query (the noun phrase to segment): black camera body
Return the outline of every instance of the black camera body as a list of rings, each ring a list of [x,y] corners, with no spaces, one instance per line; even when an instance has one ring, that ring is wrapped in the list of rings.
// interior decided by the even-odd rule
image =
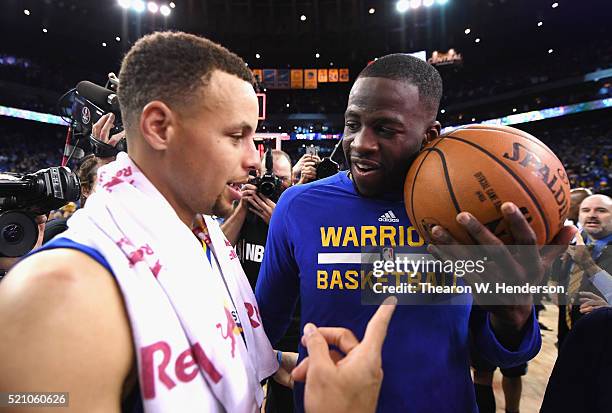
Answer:
[[[273,172],[273,160],[272,149],[267,149],[265,156],[265,170],[263,175],[259,177],[256,177],[249,182],[256,186],[258,192],[275,202],[278,200],[282,191],[282,181]]]
[[[109,76],[109,80],[105,87],[100,86],[88,81],[82,81],[77,84],[76,91],[71,109],[71,117],[73,122],[74,132],[75,136],[85,136],[89,138],[72,146],[77,146],[83,150],[83,154],[91,150],[98,157],[104,158],[114,156],[121,151],[127,151],[127,144],[125,139],[121,139],[114,147],[93,137],[92,132],[93,125],[106,113],[113,113],[115,117],[114,125],[109,134],[111,136],[120,132],[124,129],[123,127],[120,109],[116,91],[118,84],[118,80]]]
[[[29,174],[7,173],[0,173],[0,256],[15,257],[24,255],[32,249],[36,242],[38,235],[38,227],[34,219],[38,215],[46,214],[53,210],[61,207],[69,202],[78,200],[80,196],[80,183],[77,176],[66,167],[51,167]]]

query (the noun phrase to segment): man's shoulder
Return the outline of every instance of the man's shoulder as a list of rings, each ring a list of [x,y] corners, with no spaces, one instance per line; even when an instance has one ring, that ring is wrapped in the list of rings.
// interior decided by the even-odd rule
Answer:
[[[0,283],[0,330],[7,335],[0,343],[0,362],[6,370],[7,376],[0,379],[0,386],[20,388],[51,388],[59,383],[64,388],[73,388],[75,392],[74,404],[83,407],[89,397],[99,397],[88,393],[92,383],[99,382],[101,387],[118,389],[106,395],[99,395],[100,400],[112,403],[119,399],[121,386],[133,362],[132,342],[130,328],[121,293],[112,275],[99,263],[85,253],[72,249],[57,248],[40,252],[27,257],[15,266]],[[27,374],[36,368],[36,375]]]
[[[24,304],[36,306],[41,305],[49,305],[55,301],[61,302],[65,305],[76,305],[88,303],[95,304],[104,294],[100,294],[105,291],[116,292],[117,286],[113,277],[105,267],[89,255],[79,250],[66,248],[56,248],[38,252],[27,257],[21,261],[9,272],[0,285],[0,299],[10,299],[12,295],[18,295]],[[40,295],[44,296],[45,300],[39,302],[35,300],[28,304],[27,298],[34,298]]]
[[[296,202],[296,200],[308,202],[309,200],[323,198],[329,199],[330,196],[338,195],[342,193],[348,193],[348,191],[342,177],[343,172],[339,172],[338,174],[322,179],[305,184],[295,185],[284,191],[278,203],[290,204]]]

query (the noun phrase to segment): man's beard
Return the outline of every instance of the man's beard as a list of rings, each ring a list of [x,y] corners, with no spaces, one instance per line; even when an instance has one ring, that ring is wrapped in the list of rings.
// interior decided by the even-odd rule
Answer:
[[[231,201],[224,196],[225,192],[222,192],[217,198],[212,208],[212,214],[218,217],[224,218],[225,219],[232,213],[233,209],[233,205]]]

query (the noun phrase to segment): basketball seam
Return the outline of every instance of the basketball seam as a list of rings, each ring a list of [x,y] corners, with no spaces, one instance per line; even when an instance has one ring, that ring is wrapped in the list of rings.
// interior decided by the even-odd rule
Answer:
[[[452,201],[458,215],[461,211],[461,210],[451,184],[445,157],[443,152],[439,149],[434,147],[427,150],[429,151],[437,153],[440,157],[444,173],[444,176],[448,191]]]
[[[544,214],[543,210],[538,201],[534,196],[531,191],[527,186],[509,167],[499,160],[491,153],[477,144],[468,141],[461,138],[450,136],[446,136],[445,138],[459,141],[474,147],[486,154],[492,159],[506,170],[521,186],[529,196],[535,205],[544,223],[546,236],[545,239],[547,242],[550,234],[548,220]]]
[[[440,139],[434,144],[432,148],[426,148],[427,154],[423,158],[416,171],[411,185],[411,203],[410,207],[412,214],[416,221],[414,210],[414,193],[415,183],[419,172],[425,161],[431,152],[429,149],[433,149],[445,139],[445,137],[440,137]],[[411,224],[419,226],[421,223],[414,222]]]

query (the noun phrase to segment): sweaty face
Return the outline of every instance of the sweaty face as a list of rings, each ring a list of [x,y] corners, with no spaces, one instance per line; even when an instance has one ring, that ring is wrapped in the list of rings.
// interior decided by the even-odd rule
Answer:
[[[418,88],[410,83],[382,78],[365,77],[357,80],[351,90],[345,115],[345,122],[343,148],[353,180],[359,193],[364,196],[372,197],[386,193],[402,191],[404,180],[410,165],[426,138],[437,136],[439,132],[439,126],[430,113],[420,104]]]
[[[175,138],[167,151],[173,165],[172,184],[188,211],[210,214],[214,210],[223,209],[229,205],[218,205],[231,202],[231,191],[248,181],[248,170],[258,168],[259,158],[252,138],[257,125],[258,111],[258,102],[252,86],[247,82],[235,76],[216,70],[211,76],[207,85],[203,87],[203,96],[194,107],[181,112],[175,133]],[[224,192],[229,196],[223,197]]]
[[[612,232],[612,199],[603,195],[594,195],[585,199],[580,206],[579,217],[579,222],[587,233],[594,239],[601,239],[611,234]]]

